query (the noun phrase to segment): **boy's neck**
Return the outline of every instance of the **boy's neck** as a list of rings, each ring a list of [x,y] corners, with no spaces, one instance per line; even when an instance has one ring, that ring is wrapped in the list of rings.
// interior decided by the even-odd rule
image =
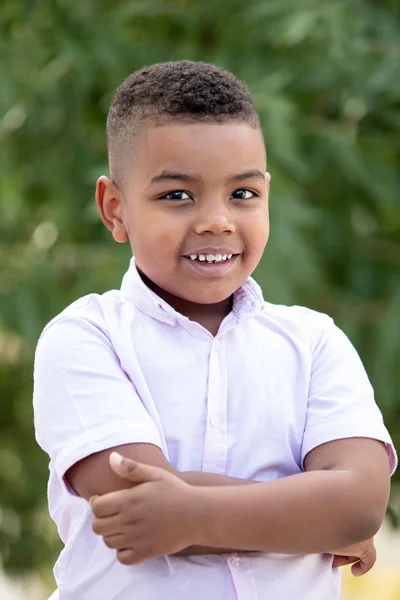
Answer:
[[[191,302],[179,297],[177,297],[164,290],[152,282],[143,272],[139,271],[140,276],[145,284],[155,293],[164,300],[178,312],[193,321],[198,323],[208,330],[211,334],[215,336],[223,319],[228,315],[232,308],[233,299],[232,296],[221,302],[213,304],[200,304]]]

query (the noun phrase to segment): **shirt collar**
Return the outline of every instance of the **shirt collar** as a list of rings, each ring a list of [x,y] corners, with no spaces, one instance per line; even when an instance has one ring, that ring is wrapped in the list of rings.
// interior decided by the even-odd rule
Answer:
[[[123,296],[142,312],[162,322],[173,324],[177,322],[189,322],[188,318],[177,311],[155,293],[144,283],[139,274],[136,265],[134,257],[132,257],[129,268],[122,279],[121,292]],[[264,300],[260,286],[251,277],[233,294],[233,307],[232,311],[238,320],[251,317],[260,312],[264,307]]]

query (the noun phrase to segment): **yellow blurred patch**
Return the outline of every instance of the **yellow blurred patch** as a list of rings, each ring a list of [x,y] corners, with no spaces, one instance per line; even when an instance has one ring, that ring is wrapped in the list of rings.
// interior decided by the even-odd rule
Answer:
[[[353,577],[349,566],[343,569],[343,591],[341,600],[400,600],[400,568],[391,567],[386,569],[380,566],[376,566],[367,574],[359,578]]]

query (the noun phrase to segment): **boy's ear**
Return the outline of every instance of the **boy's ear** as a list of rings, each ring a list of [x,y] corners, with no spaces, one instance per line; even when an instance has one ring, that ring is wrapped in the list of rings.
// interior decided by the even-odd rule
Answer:
[[[122,192],[114,182],[108,176],[102,176],[97,180],[96,187],[96,203],[101,219],[105,225],[112,233],[114,240],[119,243],[124,243],[128,241],[128,236],[124,222],[123,205],[123,201]]]

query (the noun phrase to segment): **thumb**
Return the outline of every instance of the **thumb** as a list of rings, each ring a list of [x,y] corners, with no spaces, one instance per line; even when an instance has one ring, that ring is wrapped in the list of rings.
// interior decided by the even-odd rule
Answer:
[[[112,452],[110,455],[109,460],[110,465],[114,472],[121,477],[137,484],[143,483],[154,480],[158,469],[154,467],[140,463],[125,457],[116,452]]]
[[[98,497],[99,499],[99,495],[94,495],[90,497],[89,502],[90,506],[92,507],[94,502]]]

